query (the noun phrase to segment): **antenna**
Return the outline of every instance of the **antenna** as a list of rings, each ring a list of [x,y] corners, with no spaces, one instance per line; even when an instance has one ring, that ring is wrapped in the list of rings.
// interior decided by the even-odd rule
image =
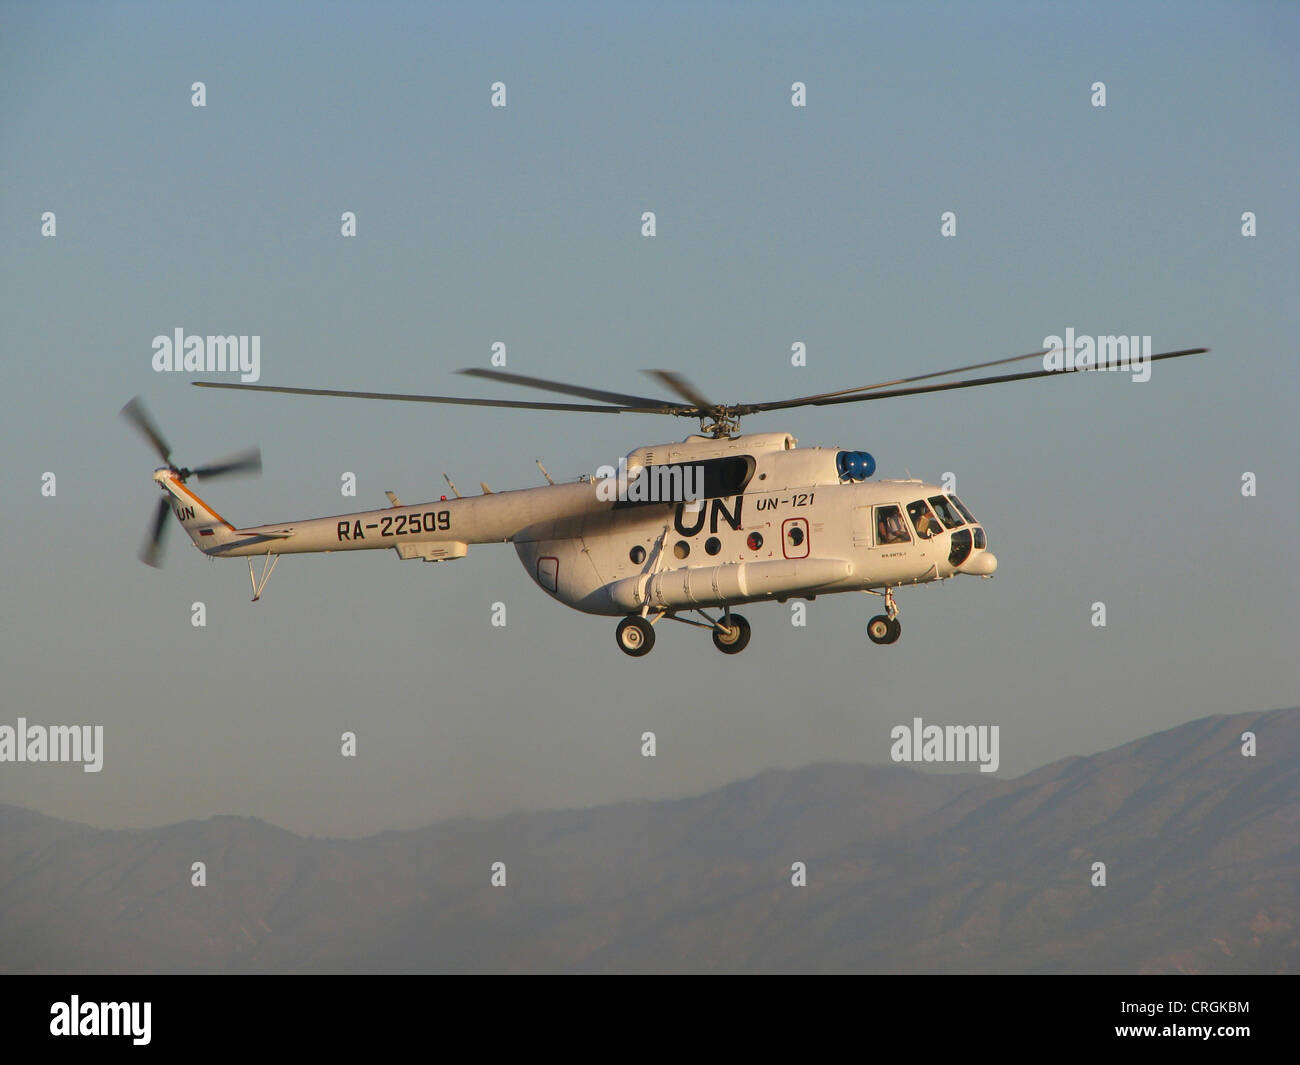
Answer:
[[[549,484],[554,486],[554,482],[553,480],[540,460],[540,459],[535,460],[535,461],[540,470]]]
[[[447,474],[443,472],[444,479],[451,489],[457,498],[461,498],[461,495],[452,481]]]

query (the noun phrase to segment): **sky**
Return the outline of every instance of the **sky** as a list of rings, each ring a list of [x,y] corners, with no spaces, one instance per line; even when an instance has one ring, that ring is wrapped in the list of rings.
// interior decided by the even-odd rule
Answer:
[[[888,761],[892,726],[912,720],[999,725],[1003,775],[1114,746],[1203,716],[1297,705],[1296,448],[1300,9],[1290,4],[15,4],[0,5],[0,483],[4,507],[0,722],[103,725],[104,768],[0,763],[0,801],[100,826],[125,828],[237,813],[317,836],[354,836],[462,817],[695,794],[776,766]],[[142,395],[185,465],[261,444],[263,477],[194,486],[224,516],[244,526],[382,506],[390,488],[407,502],[438,498],[445,469],[462,489],[523,487],[595,471],[639,445],[683,438],[694,423],[639,415],[605,417],[213,392],[151,367],[154,336],[186,333],[260,335],[262,384],[544,399],[453,375],[506,344],[509,370],[627,392],[654,391],[642,368],[676,368],[721,401],[775,400],[1033,351],[1053,333],[1150,335],[1156,352],[1205,345],[1211,354],[1156,364],[1147,383],[1105,374],[750,417],[742,428],[872,451],[882,476],[956,477],[957,492],[987,527],[999,573],[901,592],[902,640],[877,648],[864,635],[876,600],[820,596],[796,628],[787,605],[750,606],[750,649],[722,657],[701,631],[672,626],[643,660],[618,653],[613,620],[569,612],[535,587],[509,545],[477,546],[456,563],[399,562],[391,552],[286,558],[253,604],[243,561],[207,561],[172,528],[166,568],[149,570],[135,556],[155,503],[154,456],[117,415],[126,399]],[[340,757],[342,732],[357,733],[357,757]],[[641,757],[643,732],[656,733],[657,757]]]

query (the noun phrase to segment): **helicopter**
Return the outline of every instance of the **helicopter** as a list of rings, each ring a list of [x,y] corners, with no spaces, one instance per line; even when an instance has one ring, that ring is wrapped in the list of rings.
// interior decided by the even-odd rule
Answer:
[[[918,480],[871,479],[877,464],[869,452],[833,447],[801,447],[789,432],[739,433],[740,418],[762,412],[876,400],[1117,368],[1089,363],[941,382],[933,379],[1035,358],[1053,355],[1050,349],[858,387],[776,401],[727,405],[713,403],[683,375],[669,370],[646,370],[675,400],[615,392],[493,369],[465,368],[463,375],[595,401],[586,403],[526,401],[193,381],[197,387],[303,395],[573,412],[654,414],[698,419],[700,431],[676,442],[637,447],[618,462],[571,482],[556,483],[538,461],[546,485],[463,496],[444,472],[454,497],[406,506],[390,491],[386,508],[237,528],[193,492],[187,481],[262,470],[256,447],[220,462],[191,469],[174,465],[170,447],[137,396],[121,409],[164,461],[152,476],[162,495],[139,557],[157,567],[169,509],[198,549],[211,558],[246,557],[255,601],[259,600],[282,554],[392,549],[399,559],[444,562],[465,558],[471,545],[510,542],[531,579],[554,600],[583,613],[619,617],[615,644],[629,657],[645,656],[654,646],[657,623],[665,619],[704,629],[722,654],[736,655],[750,643],[751,625],[735,606],[848,592],[879,596],[884,612],[869,618],[866,636],[877,645],[893,644],[902,634],[895,589],[970,575],[990,579],[999,567],[983,524],[957,496],[939,485]],[[1206,353],[1206,347],[1149,355],[1150,362]]]

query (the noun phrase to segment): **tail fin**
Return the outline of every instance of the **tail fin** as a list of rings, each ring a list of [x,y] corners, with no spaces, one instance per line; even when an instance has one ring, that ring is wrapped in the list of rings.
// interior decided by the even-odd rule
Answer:
[[[156,471],[154,478],[162,490],[172,497],[172,511],[195,545],[206,553],[235,539],[235,528],[200,498],[171,470],[164,468]]]

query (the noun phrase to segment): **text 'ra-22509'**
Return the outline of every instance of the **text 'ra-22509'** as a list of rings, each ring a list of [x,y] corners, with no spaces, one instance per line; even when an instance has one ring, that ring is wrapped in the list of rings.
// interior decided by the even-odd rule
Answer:
[[[361,521],[340,521],[337,526],[337,538],[340,542],[366,539],[365,530],[371,530],[380,536],[389,537],[398,535],[446,531],[450,529],[450,511],[442,510],[407,515],[403,514],[385,516],[380,520],[362,525]]]

